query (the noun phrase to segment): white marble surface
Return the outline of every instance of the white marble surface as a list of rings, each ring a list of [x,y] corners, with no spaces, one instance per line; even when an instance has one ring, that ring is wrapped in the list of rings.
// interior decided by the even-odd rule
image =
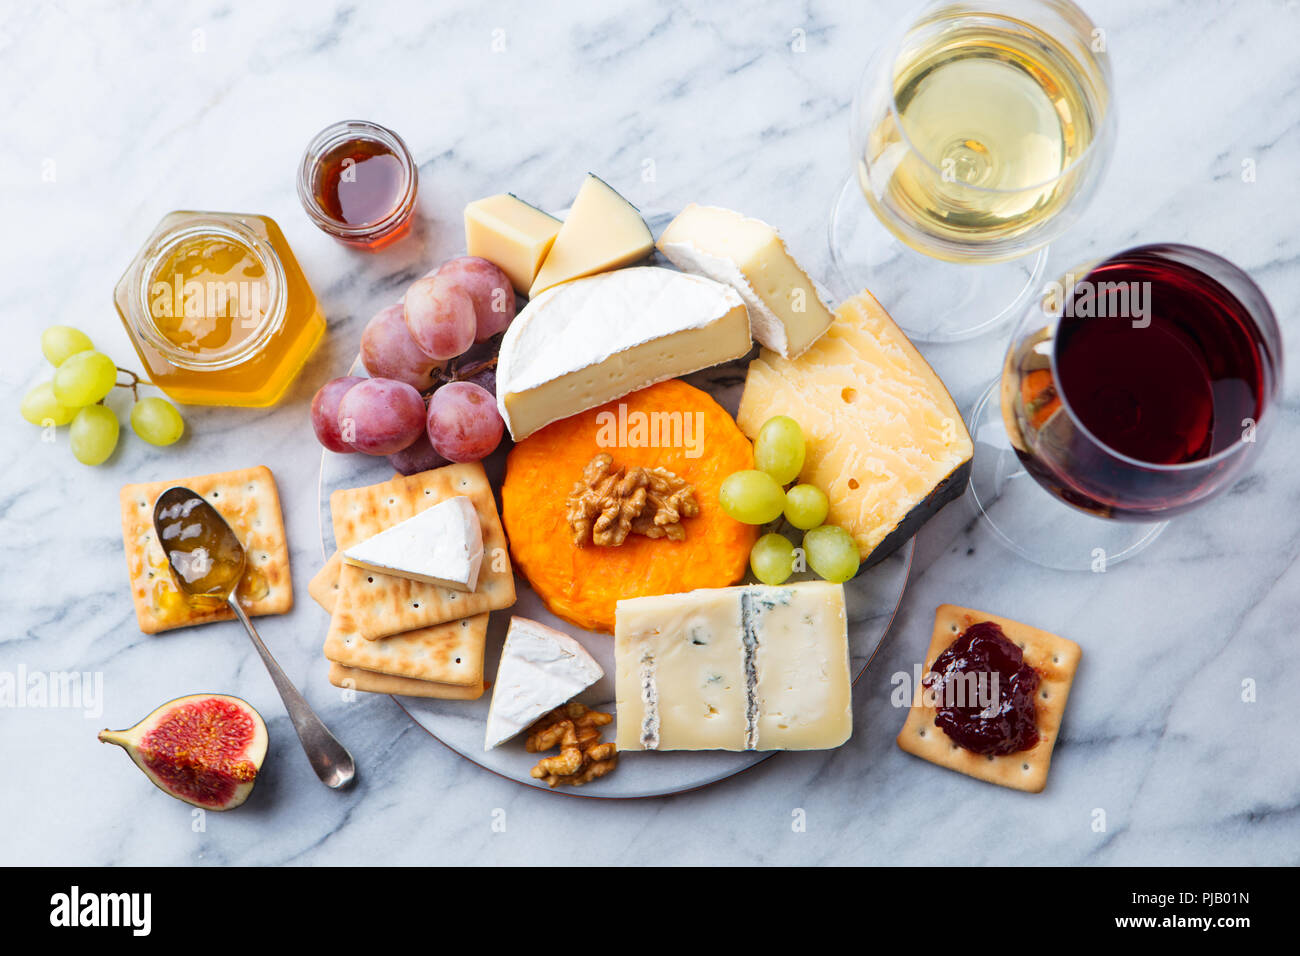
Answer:
[[[972,536],[960,503],[922,531],[914,576],[893,630],[855,696],[855,736],[838,752],[782,755],[735,779],[689,795],[611,805],[529,791],[481,771],[428,738],[386,697],[341,702],[319,653],[326,617],[305,595],[319,560],[316,488],[319,454],[306,419],[313,388],[349,365],[364,320],[417,274],[460,249],[463,202],[504,188],[561,207],[590,168],[643,206],[672,209],[695,199],[732,206],[777,223],[814,271],[825,268],[823,233],[828,204],[847,168],[847,105],[863,56],[909,4],[603,4],[591,15],[518,2],[298,4],[268,0],[252,5],[9,3],[0,17],[4,302],[4,454],[0,461],[0,670],[102,672],[102,716],[58,708],[0,712],[0,863],[1030,863],[1300,863],[1300,744],[1294,734],[1300,604],[1300,424],[1294,374],[1275,435],[1254,470],[1221,499],[1177,523],[1142,557],[1101,575],[1043,572]],[[1252,272],[1271,298],[1293,347],[1300,274],[1300,61],[1296,2],[1236,4],[1090,0],[1115,60],[1121,117],[1115,163],[1089,214],[1054,251],[1054,266],[1146,239],[1191,242],[1222,252]],[[109,465],[88,470],[17,418],[19,395],[47,373],[36,339],[54,321],[78,324],[124,364],[133,356],[110,303],[110,288],[152,225],[171,208],[257,210],[280,221],[324,303],[332,331],[285,402],[273,411],[188,410],[189,438],[162,452],[129,439]],[[173,477],[265,462],[278,477],[292,543],[297,609],[262,626],[273,651],[360,760],[360,786],[346,794],[327,791],[312,777],[262,667],[235,623],[150,638],[137,632],[120,549],[116,492],[127,481]],[[924,651],[935,604],[950,601],[988,608],[1072,636],[1086,649],[1046,792],[1027,796],[978,783],[901,754],[893,743],[903,715],[889,704],[890,674],[910,669]],[[193,827],[189,808],[158,793],[94,732],[131,723],[165,699],[203,689],[245,695],[270,719],[273,744],[264,778],[246,807]],[[301,147],[320,126],[356,115],[399,129],[421,164],[420,231],[378,257],[343,250],[309,225],[292,182]],[[925,351],[965,406],[995,373],[1005,342],[1000,337]],[[1258,702],[1240,701],[1244,679],[1256,681]]]

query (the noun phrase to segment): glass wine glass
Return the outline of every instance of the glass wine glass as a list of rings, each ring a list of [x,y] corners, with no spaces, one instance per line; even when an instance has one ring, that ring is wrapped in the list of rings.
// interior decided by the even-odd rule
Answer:
[[[1213,253],[1181,244],[1156,244],[1136,247],[1078,268],[1045,287],[1041,299],[1025,311],[1012,337],[1000,380],[989,387],[968,417],[976,448],[969,487],[983,523],[1011,550],[1046,567],[1098,571],[1132,556],[1152,542],[1172,516],[1185,512],[1227,489],[1258,452],[1277,415],[1272,408],[1282,388],[1282,346],[1277,320],[1262,291],[1242,270]]]
[[[853,171],[832,206],[828,235],[834,291],[844,297],[869,288],[912,339],[950,342],[987,332],[1019,314],[1042,286],[1049,243],[1076,220],[1099,185],[1113,148],[1115,115],[1104,36],[1070,0],[943,0],[929,5],[877,51],[865,68],[852,108]]]

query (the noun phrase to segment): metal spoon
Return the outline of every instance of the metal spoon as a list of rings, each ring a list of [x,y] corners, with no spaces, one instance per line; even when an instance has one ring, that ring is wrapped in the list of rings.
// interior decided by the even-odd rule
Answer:
[[[216,509],[193,490],[174,486],[159,496],[154,508],[154,525],[157,538],[166,555],[176,583],[194,605],[216,607],[225,602],[243,624],[277,688],[308,759],[320,780],[331,789],[346,786],[355,777],[355,762],[347,750],[324,725],[269,652],[235,595],[246,566],[246,552],[233,530]]]

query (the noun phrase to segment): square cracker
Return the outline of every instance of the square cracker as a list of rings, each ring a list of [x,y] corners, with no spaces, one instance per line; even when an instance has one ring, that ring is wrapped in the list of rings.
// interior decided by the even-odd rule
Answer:
[[[470,593],[355,567],[344,562],[340,565],[336,611],[347,612],[361,636],[374,640],[510,606],[515,602],[515,585],[504,534],[493,493],[481,463],[455,464],[362,488],[337,490],[330,496],[336,546],[342,551],[448,498],[462,494],[472,500],[481,522],[485,558],[476,590]]]
[[[347,611],[339,608],[334,611],[324,647],[324,655],[331,661],[350,667],[389,675],[463,686],[482,683],[484,654],[489,614],[485,613],[455,621],[415,629],[375,641],[365,640],[356,629]]]
[[[140,629],[149,634],[191,625],[233,619],[233,612],[227,607],[205,610],[191,609],[178,589],[163,551],[156,539],[153,523],[153,508],[160,493],[174,486],[186,486],[208,500],[230,524],[247,552],[247,566],[240,587],[240,603],[250,616],[285,613],[294,606],[287,543],[277,488],[271,471],[263,465],[250,468],[179,479],[125,485],[120,492],[122,531],[132,595]]]
[[[327,612],[333,614],[339,588],[338,582],[342,556],[336,549],[320,570],[309,582],[308,591],[313,600]],[[402,477],[401,472],[395,472],[394,478]]]
[[[336,550],[327,561],[320,571],[310,580],[308,587],[309,595],[328,613],[333,614],[336,604],[339,585],[339,570],[342,564],[342,553]]]
[[[953,605],[937,607],[934,631],[925,662],[927,674],[941,652],[951,645],[959,635],[976,622],[998,623],[1007,637],[1022,649],[1025,661],[1041,675],[1035,699],[1039,742],[1027,751],[995,756],[979,755],[957,745],[934,723],[936,708],[924,706],[920,687],[896,741],[901,750],[936,764],[994,784],[1031,792],[1040,792],[1045,786],[1053,751],[1071,687],[1081,656],[1080,646],[1068,639],[1003,617]]]
[[[455,685],[380,674],[331,662],[329,672],[329,680],[334,686],[368,692],[404,696],[464,700],[474,700],[481,696],[485,688],[483,682],[471,685]]]

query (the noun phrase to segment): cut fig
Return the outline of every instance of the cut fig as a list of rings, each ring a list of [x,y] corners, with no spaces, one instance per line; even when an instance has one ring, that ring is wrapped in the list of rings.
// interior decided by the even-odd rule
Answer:
[[[175,798],[201,808],[222,811],[240,806],[251,793],[267,749],[268,733],[262,717],[249,703],[237,697],[212,694],[198,694],[175,699],[157,708],[134,727],[120,731],[103,730],[97,739],[122,747],[155,785]]]

